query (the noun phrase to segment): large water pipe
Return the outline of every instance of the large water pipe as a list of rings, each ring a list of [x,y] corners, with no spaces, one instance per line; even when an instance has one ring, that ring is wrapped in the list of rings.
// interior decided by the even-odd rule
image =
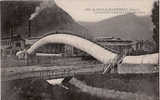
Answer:
[[[135,56],[128,56],[124,57],[123,62],[121,63],[132,64],[158,64],[159,62],[158,58],[159,60],[159,53],[153,53],[155,54],[150,54]]]
[[[111,98],[113,99],[128,100],[154,100],[154,97],[152,96],[144,95],[146,94],[135,93],[120,91],[116,90],[118,91],[114,90],[101,88],[95,87],[90,86],[79,80],[75,78],[73,78],[68,82],[71,84],[80,89],[80,91],[91,95],[94,96],[96,96],[100,98],[107,99]]]
[[[104,48],[86,39],[84,39],[80,37],[72,35],[66,34],[52,34],[54,35],[50,35],[43,38],[34,43],[26,52],[29,54],[35,53],[34,52],[35,50],[44,45],[50,43],[61,43],[70,45],[83,51],[89,54],[98,60],[104,63],[105,64],[109,63],[118,56],[117,54],[110,52],[112,51],[107,50]]]
[[[34,53],[35,50],[44,45],[50,43],[61,43],[70,45],[83,51],[89,54],[98,60],[105,64],[112,63],[112,61],[118,57],[118,54],[112,52],[100,46],[95,43],[77,36],[66,34],[54,34],[45,37],[39,40],[31,46],[28,50],[24,51],[17,52],[17,56],[23,54],[21,53],[26,53],[30,54]],[[133,64],[158,64],[158,53],[154,54],[145,55],[135,56],[127,56],[123,59],[122,63]],[[61,84],[64,79],[64,78],[60,79],[52,80],[48,80],[46,81],[53,85],[57,84]],[[96,92],[92,89],[86,90],[81,89],[84,91],[82,92],[86,92],[90,93],[90,91],[94,91],[90,94],[93,94],[99,96],[98,92]],[[113,94],[112,91],[104,91],[105,95],[109,93],[112,94]],[[123,93],[115,93],[117,94],[122,96],[120,97],[124,98],[126,96],[122,95]],[[113,97],[117,98],[114,94]],[[132,97],[135,96],[137,95],[132,95]],[[71,82],[72,84],[75,82]],[[112,95],[109,96],[112,97]],[[76,85],[78,84],[73,84]],[[150,98],[148,99],[150,100]]]
[[[95,43],[81,37],[73,35],[62,33],[64,34],[52,34],[42,38],[33,44],[29,49],[25,51],[26,53],[30,54],[34,53],[35,50],[42,46],[46,44],[53,43],[61,43],[70,45],[83,51],[89,54],[95,58],[100,61],[104,64],[112,63],[112,61],[116,59],[118,56],[118,54],[111,52],[111,51],[104,48],[100,46]],[[122,63],[133,64],[158,64],[158,53],[156,53],[154,54],[143,55],[137,56],[127,56],[123,59]],[[17,52],[17,56],[25,52],[19,51],[21,52]]]

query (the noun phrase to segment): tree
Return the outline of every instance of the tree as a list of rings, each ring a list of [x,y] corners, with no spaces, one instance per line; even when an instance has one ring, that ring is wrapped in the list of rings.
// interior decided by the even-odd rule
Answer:
[[[153,25],[154,25],[153,32],[153,39],[156,43],[156,50],[159,50],[159,2],[157,1],[153,3],[155,4],[152,6],[154,6],[152,10],[152,16],[151,14]]]

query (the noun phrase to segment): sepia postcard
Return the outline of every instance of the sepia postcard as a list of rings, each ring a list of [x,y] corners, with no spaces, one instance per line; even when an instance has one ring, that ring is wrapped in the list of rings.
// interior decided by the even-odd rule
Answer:
[[[159,100],[159,0],[0,0],[1,14],[1,28],[0,39],[1,55],[0,59],[1,67],[1,100]]]

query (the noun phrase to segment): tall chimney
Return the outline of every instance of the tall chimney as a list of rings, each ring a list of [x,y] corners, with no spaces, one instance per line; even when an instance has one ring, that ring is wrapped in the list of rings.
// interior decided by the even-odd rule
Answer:
[[[28,23],[28,37],[31,37],[31,20],[29,20]]]

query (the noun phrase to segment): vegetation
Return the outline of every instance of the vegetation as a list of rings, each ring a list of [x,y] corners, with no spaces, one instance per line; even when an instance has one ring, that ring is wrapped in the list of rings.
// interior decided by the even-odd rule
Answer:
[[[154,6],[152,10],[152,16],[151,14],[153,25],[154,25],[153,32],[153,39],[156,43],[156,49],[158,52],[159,48],[159,3],[157,0],[155,3],[154,1]]]

